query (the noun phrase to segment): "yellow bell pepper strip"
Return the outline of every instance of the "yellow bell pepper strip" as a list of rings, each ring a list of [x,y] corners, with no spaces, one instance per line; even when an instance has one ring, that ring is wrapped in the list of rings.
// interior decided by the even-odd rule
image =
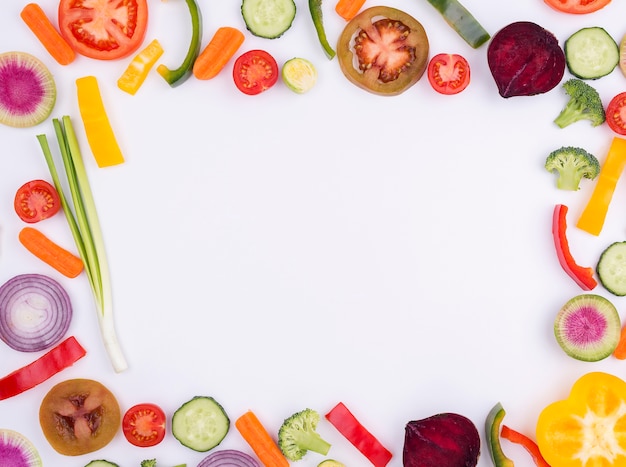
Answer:
[[[602,230],[608,210],[611,201],[618,181],[626,166],[626,139],[614,137],[611,144],[607,157],[602,167],[595,186],[591,196],[577,223],[577,227],[593,235],[598,236]]]
[[[602,372],[592,372],[584,375],[575,382],[567,398],[553,403],[544,408],[539,415],[536,428],[536,439],[542,456],[553,467],[598,467],[603,466],[622,467],[626,466],[626,382],[616,376]]]
[[[97,79],[93,76],[86,76],[76,80],[78,104],[86,135],[90,148],[98,166],[101,168],[120,164],[124,162],[124,158],[108,118],[101,95]]]
[[[164,52],[162,47],[158,40],[154,39],[141,51],[134,57],[121,77],[118,79],[117,84],[120,89],[134,96],[147,77],[149,72]]]
[[[514,462],[505,455],[501,445],[500,434],[502,422],[506,413],[500,402],[498,402],[490,411],[486,419],[485,425],[487,446],[492,460],[495,466],[496,467],[514,467]]]
[[[175,87],[181,84],[189,78],[192,73],[194,63],[200,52],[201,47],[202,29],[202,19],[201,12],[196,0],[186,0],[191,19],[192,27],[192,33],[189,47],[185,58],[178,68],[174,69],[170,69],[166,65],[162,64],[157,67],[157,72],[167,81],[170,86]]]
[[[557,204],[553,212],[552,232],[556,251],[559,262],[563,269],[583,290],[588,291],[592,290],[597,286],[597,282],[594,276],[594,269],[590,267],[585,267],[578,265],[571,254],[566,234],[567,229],[566,218],[568,207],[562,204]]]

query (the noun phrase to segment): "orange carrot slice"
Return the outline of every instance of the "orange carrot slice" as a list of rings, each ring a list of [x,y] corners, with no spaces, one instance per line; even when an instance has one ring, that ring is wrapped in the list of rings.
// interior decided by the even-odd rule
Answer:
[[[20,232],[18,236],[19,240],[25,248],[38,258],[52,267],[65,276],[71,278],[77,277],[83,271],[83,263],[81,259],[51,240],[40,231],[31,227],[24,227]]]
[[[40,6],[35,3],[28,3],[22,10],[20,14],[21,18],[42,44],[51,56],[61,65],[67,65],[73,62],[76,56],[75,52],[57,30]]]
[[[238,418],[234,424],[244,439],[250,446],[265,467],[289,467],[289,463],[280,450],[278,446],[256,416],[252,411],[248,411]]]
[[[336,5],[335,10],[341,17],[348,21],[352,19],[359,12],[363,6],[366,0],[339,0]]]
[[[620,338],[616,347],[613,353],[614,357],[621,360],[626,360],[626,324],[622,328]]]
[[[217,76],[241,46],[244,41],[244,34],[237,28],[225,26],[218,29],[211,40],[194,62],[193,73],[196,78],[202,80],[207,80]]]

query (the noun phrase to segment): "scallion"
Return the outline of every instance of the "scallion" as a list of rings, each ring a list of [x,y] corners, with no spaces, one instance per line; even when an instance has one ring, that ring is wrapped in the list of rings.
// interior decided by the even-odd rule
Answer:
[[[46,136],[41,134],[37,136],[53,181],[61,199],[61,203],[80,256],[85,266],[86,274],[94,296],[102,338],[115,372],[125,371],[127,363],[118,341],[114,324],[111,282],[104,242],[95,204],[89,183],[78,141],[69,116],[65,116],[61,119],[52,119],[61,154],[71,198],[71,204],[65,195]]]

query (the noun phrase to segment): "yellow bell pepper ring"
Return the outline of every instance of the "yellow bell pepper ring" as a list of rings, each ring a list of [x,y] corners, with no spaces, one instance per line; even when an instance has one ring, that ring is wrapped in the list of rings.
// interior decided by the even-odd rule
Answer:
[[[580,377],[574,384],[567,398],[553,403],[542,410],[538,418],[536,430],[537,443],[541,453],[550,466],[557,467],[626,467],[626,382],[616,376],[602,372],[591,372]]]

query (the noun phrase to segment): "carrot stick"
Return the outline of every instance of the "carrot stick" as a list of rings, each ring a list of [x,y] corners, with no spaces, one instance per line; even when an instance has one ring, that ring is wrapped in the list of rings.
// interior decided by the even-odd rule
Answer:
[[[35,35],[53,58],[61,65],[67,65],[73,62],[75,58],[75,52],[68,43],[57,30],[40,6],[35,3],[28,3],[22,10],[20,14],[22,19]]]
[[[338,0],[335,9],[336,12],[347,21],[351,20],[361,9],[366,1],[364,0]]]
[[[195,60],[193,68],[193,73],[196,78],[202,80],[207,80],[216,76],[233,56],[242,44],[244,40],[244,35],[239,29],[232,27],[220,27],[215,33],[213,37],[199,56]]]
[[[70,278],[78,276],[83,271],[83,263],[81,259],[51,240],[38,230],[31,227],[24,227],[20,232],[18,237],[23,246],[34,255],[55,269],[62,274]]]
[[[617,345],[613,353],[614,357],[621,360],[626,360],[626,325],[624,325],[621,331],[621,335]]]
[[[244,439],[250,446],[265,467],[289,467],[289,463],[280,450],[280,449],[256,416],[252,411],[248,411],[238,418],[234,424]]]

